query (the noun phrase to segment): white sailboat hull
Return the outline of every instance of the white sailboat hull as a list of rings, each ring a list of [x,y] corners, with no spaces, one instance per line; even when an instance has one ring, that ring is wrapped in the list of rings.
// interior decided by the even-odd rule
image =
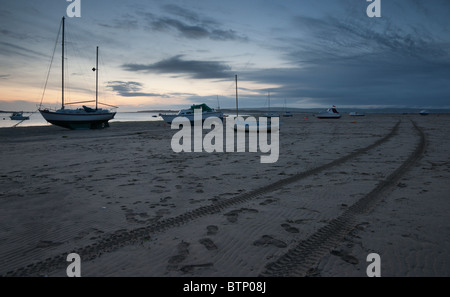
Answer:
[[[43,116],[46,121],[54,125],[55,125],[71,129],[91,129],[108,127],[108,121],[114,118],[116,112],[110,112],[105,110],[101,110],[97,112],[85,112],[82,110],[63,110],[58,111],[40,110],[41,115]]]

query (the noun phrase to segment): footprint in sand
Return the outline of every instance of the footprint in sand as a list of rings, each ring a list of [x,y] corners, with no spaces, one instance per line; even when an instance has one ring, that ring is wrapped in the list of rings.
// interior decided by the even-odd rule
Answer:
[[[254,241],[253,245],[258,246],[264,246],[273,245],[279,248],[286,248],[287,246],[287,244],[280,240],[278,240],[268,235],[263,235],[261,238],[255,241]]]
[[[333,250],[332,252],[331,250],[331,254],[339,257],[344,261],[346,262],[354,265],[359,264],[359,260],[353,256],[347,253],[342,250],[338,251],[337,250]]]
[[[207,238],[202,238],[204,239],[200,239],[199,242],[200,243],[206,247],[206,249],[211,250],[216,250],[217,248],[217,247],[211,239]]]
[[[284,223],[286,224],[282,224],[281,227],[283,227],[285,230],[286,231],[290,233],[299,233],[299,229],[296,228],[291,226],[291,225]]]
[[[162,217],[167,214],[170,214],[171,213],[169,209],[164,208],[160,208],[162,209],[158,209],[156,212],[156,215],[160,217]]]
[[[269,199],[271,198],[267,199],[264,201],[259,204],[261,205],[267,205],[272,203],[278,201],[278,199]]]
[[[219,228],[217,226],[213,225],[209,225],[208,227],[207,225],[207,235],[209,236],[217,234]]]
[[[211,268],[214,266],[213,263],[206,263],[202,264],[197,264],[185,265],[180,268],[180,272],[181,271],[185,273],[192,273],[196,270]]]
[[[178,253],[177,255],[171,257],[168,261],[169,264],[176,264],[180,263],[186,259],[189,254],[189,249],[188,249],[190,244],[187,242],[181,241],[183,242],[179,243],[177,247]]]
[[[239,213],[258,213],[258,210],[254,209],[244,208],[240,208],[242,209],[233,210],[229,212],[224,214],[229,222],[232,223],[236,222],[238,218]]]
[[[61,242],[45,241],[41,240],[36,246],[36,248],[45,248],[54,247],[58,246],[62,244]]]
[[[227,216],[226,217],[228,221],[228,222],[233,223],[237,221],[239,211],[238,210],[234,210],[229,212],[223,215]]]
[[[167,196],[163,198],[160,198],[160,202],[164,203],[173,198],[171,196]]]

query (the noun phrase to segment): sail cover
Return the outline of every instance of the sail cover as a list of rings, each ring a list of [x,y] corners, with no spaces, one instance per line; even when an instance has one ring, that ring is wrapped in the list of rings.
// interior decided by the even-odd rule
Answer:
[[[191,110],[200,109],[203,111],[211,112],[213,110],[205,104],[203,103],[204,104],[195,105],[195,104],[190,107]]]

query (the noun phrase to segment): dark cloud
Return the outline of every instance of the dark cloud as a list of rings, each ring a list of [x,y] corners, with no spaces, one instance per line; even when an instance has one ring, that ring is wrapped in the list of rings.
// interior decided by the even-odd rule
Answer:
[[[149,93],[141,92],[143,86],[141,83],[132,81],[111,81],[109,82],[108,83],[108,87],[118,94],[123,97],[167,97],[166,95],[151,93]]]
[[[4,74],[6,75],[0,75],[0,79],[7,79],[11,76],[8,74]]]
[[[123,69],[130,71],[137,71],[161,73],[174,74],[182,74],[187,75],[192,78],[201,79],[213,79],[231,77],[234,75],[230,72],[232,68],[222,62],[210,61],[182,60],[183,55],[179,55],[151,64],[126,64],[122,65]]]
[[[177,5],[171,4],[167,4],[162,6],[163,10],[169,14],[180,18],[189,23],[195,23],[197,24],[212,25],[217,23],[214,20],[210,18],[202,17],[196,12]]]
[[[290,69],[259,69],[245,74],[255,81],[280,85],[279,94],[288,98],[307,98],[318,104],[365,105],[385,105],[406,106],[417,105],[424,102],[431,105],[442,105],[450,93],[450,46],[448,41],[443,41],[425,26],[400,25],[387,17],[376,22],[368,18],[350,18],[338,17],[316,18],[308,16],[296,16],[292,22],[301,33],[296,37],[279,39],[277,50],[282,53],[290,63]]]
[[[192,93],[178,92],[173,92],[168,94],[171,96],[184,96],[182,97],[188,96],[192,96],[196,95]]]
[[[221,24],[214,20],[206,17],[201,16],[197,13],[176,5],[165,5],[163,7],[164,11],[168,13],[168,16],[157,16],[151,13],[143,13],[151,28],[156,31],[175,31],[179,36],[190,39],[209,39],[221,41],[235,40],[236,41],[247,41],[248,39],[245,35],[241,35],[233,29],[224,29]]]
[[[450,94],[450,67],[444,65],[438,67],[424,61],[417,61],[413,65],[410,58],[398,58],[395,63],[380,62],[383,57],[370,56],[365,58],[361,57],[351,63],[340,61],[331,62],[287,69],[262,69],[244,73],[248,79],[256,82],[279,85],[278,88],[272,90],[274,98],[302,101],[306,100],[309,104],[313,103],[319,105],[351,105],[408,106],[419,105],[424,102],[432,106],[448,106],[448,94]],[[259,90],[260,96],[260,102],[264,102],[264,96],[268,90]],[[245,82],[240,84],[245,86]]]
[[[206,38],[210,37],[210,32],[205,28],[199,25],[189,25],[178,20],[169,18],[159,18],[159,19],[152,21],[152,28],[157,31],[160,31],[174,29],[182,36],[186,38],[197,39]]]
[[[8,30],[2,29],[0,29],[0,34],[2,35],[11,36],[12,34],[12,32]]]
[[[441,89],[443,81],[422,83],[418,82],[414,74],[405,79],[399,79],[393,75],[387,75],[383,80],[368,71],[361,71],[355,67],[331,69],[324,67],[315,67],[307,69],[272,69],[271,73],[264,74],[259,71],[245,74],[253,81],[257,81],[261,83],[274,84],[280,87],[270,89],[272,106],[282,106],[284,100],[299,103],[298,108],[303,103],[325,106],[334,104],[339,106],[360,105],[410,105],[422,101],[433,93],[438,93],[440,99],[434,99],[441,101],[445,99],[447,93]],[[247,104],[252,103],[256,106],[261,106],[267,99],[267,89],[253,90],[253,94],[258,91],[259,95],[240,95],[241,101]],[[245,86],[245,81],[239,84]]]
[[[366,19],[341,19],[334,17],[323,18],[319,19],[306,16],[297,16],[294,21],[297,28],[302,29],[304,37],[286,41],[294,46],[289,50],[290,58],[300,63],[319,63],[324,60],[351,59],[371,55],[385,55],[388,59],[393,55],[408,56],[417,59],[448,59],[448,48],[442,48],[440,44],[424,26],[420,27],[409,26],[405,27],[396,27],[388,18],[378,21],[376,26],[372,26]]]
[[[109,23],[100,23],[99,25],[103,27],[115,29],[121,29],[128,30],[137,29],[138,27],[138,21],[132,16],[130,15],[120,19],[116,19]]]
[[[43,57],[47,57],[47,56],[37,51],[21,46],[8,42],[6,42],[0,41],[0,51],[3,55],[14,56],[19,56],[36,59],[37,58],[42,59]]]

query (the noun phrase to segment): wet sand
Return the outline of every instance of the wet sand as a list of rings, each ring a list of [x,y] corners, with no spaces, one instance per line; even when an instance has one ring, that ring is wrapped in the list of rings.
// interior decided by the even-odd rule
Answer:
[[[52,126],[0,129],[1,166],[0,181],[0,276],[65,276],[68,263],[64,258],[73,251],[80,254],[82,265],[82,276],[221,277],[286,276],[366,276],[367,255],[375,252],[381,256],[381,276],[449,276],[450,224],[449,218],[450,162],[450,115],[369,115],[365,117],[351,117],[344,115],[340,120],[320,120],[308,115],[296,115],[291,118],[282,118],[278,163],[260,164],[261,153],[174,153],[171,148],[171,140],[176,131],[161,122],[111,123],[111,127],[104,130],[72,131]]]

